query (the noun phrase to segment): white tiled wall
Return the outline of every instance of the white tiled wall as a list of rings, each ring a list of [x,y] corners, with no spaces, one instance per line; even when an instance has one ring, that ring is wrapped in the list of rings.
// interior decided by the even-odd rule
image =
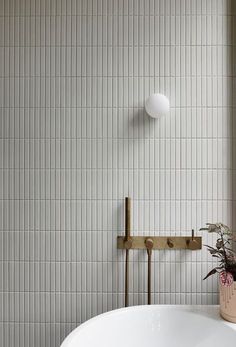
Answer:
[[[183,235],[199,228],[209,221],[223,221],[231,226],[235,225],[235,177],[236,159],[235,88],[235,70],[234,0],[0,0],[0,259],[0,347],[57,347],[63,339],[76,325],[101,312],[124,306],[124,252],[116,250],[116,236],[124,231],[124,197],[129,195],[133,202],[133,234]],[[213,264],[205,250],[196,252],[174,251],[154,252],[152,292],[154,303],[211,304],[217,302],[217,282],[215,278],[203,283],[202,278]],[[130,303],[135,304],[146,303],[146,252],[131,253]],[[144,113],[144,101],[153,91],[164,93],[170,98],[171,113],[160,120],[152,120]],[[213,241],[204,234],[204,243]]]

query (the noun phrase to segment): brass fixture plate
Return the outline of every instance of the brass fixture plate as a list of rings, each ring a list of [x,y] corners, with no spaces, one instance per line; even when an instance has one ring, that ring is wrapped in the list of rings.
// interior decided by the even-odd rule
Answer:
[[[193,238],[190,236],[170,236],[172,237],[164,236],[134,236],[130,237],[130,242],[127,248],[126,240],[125,236],[117,236],[117,249],[147,249],[146,240],[150,239],[153,241],[153,245],[152,250],[175,249],[181,249],[198,250],[202,248],[202,237],[193,236]]]

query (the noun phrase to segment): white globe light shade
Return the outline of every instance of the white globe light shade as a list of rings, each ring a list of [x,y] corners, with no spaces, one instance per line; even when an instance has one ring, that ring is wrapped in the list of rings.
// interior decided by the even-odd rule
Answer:
[[[158,118],[165,114],[167,114],[169,111],[169,101],[167,97],[165,95],[157,93],[153,93],[155,94],[150,95],[146,101],[145,103],[145,107],[146,111],[150,116],[154,118]]]

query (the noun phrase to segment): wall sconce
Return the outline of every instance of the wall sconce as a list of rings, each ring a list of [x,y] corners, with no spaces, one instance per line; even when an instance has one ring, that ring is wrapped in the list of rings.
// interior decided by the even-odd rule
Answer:
[[[145,109],[148,114],[153,118],[159,118],[163,115],[167,114],[169,111],[169,101],[167,97],[165,95],[157,93],[153,93],[155,94],[150,95],[146,101],[145,104]]]

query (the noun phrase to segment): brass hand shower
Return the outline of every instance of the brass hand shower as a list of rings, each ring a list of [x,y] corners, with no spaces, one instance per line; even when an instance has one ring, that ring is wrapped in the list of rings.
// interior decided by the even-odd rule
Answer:
[[[126,197],[125,200],[125,238],[124,245],[126,250],[125,269],[125,306],[126,308],[129,304],[129,300],[128,296],[129,290],[129,250],[132,246],[132,240],[130,236],[131,224],[131,199],[128,197]]]

